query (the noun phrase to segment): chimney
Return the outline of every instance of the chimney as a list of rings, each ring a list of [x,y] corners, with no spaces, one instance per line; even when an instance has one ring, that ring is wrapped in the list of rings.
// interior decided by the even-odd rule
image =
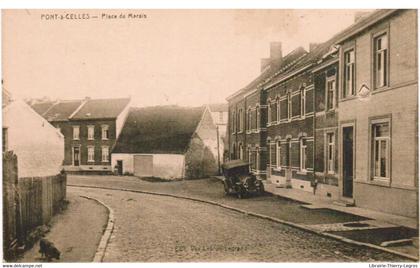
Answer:
[[[368,16],[371,12],[361,11],[357,12],[354,15],[354,23],[356,23]]]
[[[275,60],[283,58],[282,57],[282,43],[280,42],[271,42],[270,45],[270,56],[271,60]]]
[[[269,66],[276,61],[276,63],[280,62],[280,61],[282,58],[282,43],[280,42],[271,42],[270,45],[270,57],[268,58],[262,58],[261,61],[261,72],[262,72]]]

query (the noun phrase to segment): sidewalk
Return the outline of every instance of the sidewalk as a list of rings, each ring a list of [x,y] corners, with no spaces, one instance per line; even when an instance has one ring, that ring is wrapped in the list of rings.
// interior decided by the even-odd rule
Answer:
[[[346,207],[337,205],[332,202],[337,200],[333,200],[314,195],[311,193],[296,189],[286,188],[279,188],[274,184],[264,181],[265,191],[266,191],[275,195],[301,202],[311,204],[311,207],[316,208],[323,208],[330,209],[363,217],[399,226],[402,226],[414,229],[418,229],[417,219],[411,218],[390,214],[380,212],[363,208],[357,207]]]
[[[59,260],[52,260],[55,262],[89,262],[93,261],[103,230],[107,223],[108,217],[106,208],[94,201],[86,199],[72,193],[68,189],[67,198],[70,202],[68,207],[60,214],[54,216],[51,222],[51,231],[47,233],[45,238],[51,241],[61,252],[61,256]],[[32,248],[24,253],[23,257],[17,260],[17,262],[45,262],[45,260],[40,258],[39,247],[38,241]]]

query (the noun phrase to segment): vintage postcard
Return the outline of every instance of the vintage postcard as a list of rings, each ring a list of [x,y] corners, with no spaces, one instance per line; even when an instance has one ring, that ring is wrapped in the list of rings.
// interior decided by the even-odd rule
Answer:
[[[3,261],[10,263],[89,263],[248,262],[275,263],[364,262],[403,262],[416,267],[419,256],[418,215],[418,11],[413,9],[272,9],[2,9],[2,37]]]

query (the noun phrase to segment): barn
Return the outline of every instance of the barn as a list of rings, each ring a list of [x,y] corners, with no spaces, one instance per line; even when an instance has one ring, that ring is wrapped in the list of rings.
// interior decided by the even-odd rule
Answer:
[[[214,175],[218,172],[217,128],[212,119],[210,112],[207,107],[156,106],[143,108],[131,108],[123,129],[112,152],[111,158],[115,173],[143,177],[156,177],[166,179],[188,179],[199,178]]]

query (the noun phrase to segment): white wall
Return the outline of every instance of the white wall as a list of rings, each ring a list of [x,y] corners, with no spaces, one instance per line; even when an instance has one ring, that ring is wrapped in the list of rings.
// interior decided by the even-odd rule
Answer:
[[[62,163],[64,158],[64,137],[59,131],[38,114],[23,101],[14,101],[3,109],[3,127],[8,127],[8,149],[14,151],[18,158],[18,177],[31,177],[56,175],[60,172]]]
[[[167,179],[184,178],[184,169],[185,165],[184,160],[184,155],[178,154],[153,154],[153,176]],[[123,173],[134,173],[134,165],[133,167],[134,159],[133,155],[143,155],[141,154],[129,154],[113,153],[111,156],[111,161],[113,169],[117,165],[117,160],[123,160]]]
[[[118,116],[116,120],[116,139],[118,139],[119,135],[121,132],[125,122],[128,115],[131,104],[131,98],[129,102],[123,110]]]

